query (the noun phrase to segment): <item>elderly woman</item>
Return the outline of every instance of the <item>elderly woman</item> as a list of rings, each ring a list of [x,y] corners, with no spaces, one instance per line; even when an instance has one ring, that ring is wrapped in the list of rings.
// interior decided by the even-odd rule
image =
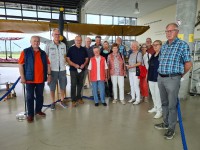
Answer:
[[[159,61],[158,61],[160,49],[161,49],[162,43],[160,40],[157,40],[153,42],[153,47],[155,51],[155,52],[152,56],[149,62],[148,77],[149,86],[153,101],[154,106],[151,110],[147,111],[150,113],[154,113],[155,111],[156,115],[153,117],[156,119],[162,117],[162,111],[161,102],[160,93],[159,91],[157,79],[158,75],[158,70],[157,72],[159,65]]]
[[[140,88],[142,99],[145,101],[143,102],[148,102],[149,91],[148,87],[147,76],[146,74],[146,77],[142,78],[140,78]],[[142,54],[142,65],[146,67],[145,68],[148,70],[149,66],[149,60],[151,56],[152,55],[147,52],[147,46],[146,44],[142,44],[141,48]]]
[[[92,92],[94,97],[95,105],[95,106],[99,106],[98,93],[98,89],[100,92],[100,98],[103,105],[103,106],[107,106],[107,105],[105,101],[105,81],[107,81],[107,71],[108,67],[106,61],[104,57],[100,56],[100,48],[97,46],[95,46],[94,45],[93,50],[95,56],[91,58],[89,64],[88,68],[89,72],[89,78],[92,84]]]
[[[132,98],[128,102],[132,103],[132,101],[134,105],[136,105],[140,103],[140,89],[139,85],[140,81],[138,77],[137,75],[136,77],[136,67],[141,65],[142,63],[142,54],[143,53],[139,52],[139,43],[137,41],[133,41],[131,44],[131,48],[132,52],[130,56],[128,61],[129,65],[126,65],[128,70],[129,70],[129,79],[131,91],[131,96]]]
[[[113,43],[112,46],[112,51],[113,51],[108,57],[108,58],[107,62],[109,70],[109,74],[111,77],[113,88],[114,98],[112,102],[113,103],[117,103],[117,94],[118,96],[117,84],[119,87],[119,99],[123,105],[124,103],[125,105],[124,96],[124,77],[126,73],[125,68],[124,60],[123,55],[120,54],[118,50],[119,50],[119,45],[117,43]]]

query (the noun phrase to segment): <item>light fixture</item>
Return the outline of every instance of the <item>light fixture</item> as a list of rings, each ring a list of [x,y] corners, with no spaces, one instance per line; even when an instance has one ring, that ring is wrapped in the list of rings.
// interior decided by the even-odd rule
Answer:
[[[136,14],[139,14],[140,12],[138,2],[136,0],[134,12],[132,13]]]

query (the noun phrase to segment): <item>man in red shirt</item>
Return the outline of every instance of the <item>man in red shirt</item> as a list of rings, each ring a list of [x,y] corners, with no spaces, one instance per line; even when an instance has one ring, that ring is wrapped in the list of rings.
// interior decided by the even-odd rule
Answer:
[[[21,82],[22,84],[26,84],[26,90],[27,94],[26,96],[28,112],[27,120],[29,123],[34,121],[34,114],[45,117],[47,115],[41,111],[43,106],[43,98],[44,82],[46,81],[50,82],[51,81],[51,77],[50,62],[46,54],[43,50],[41,50],[39,46],[40,44],[40,38],[37,36],[32,36],[31,39],[31,47],[25,49],[21,52],[20,57],[18,62],[19,64],[19,70],[21,78]],[[34,112],[34,110],[34,94],[36,97],[36,107]]]
[[[147,52],[151,54],[151,55],[155,53],[155,49],[154,51],[152,44],[151,46],[152,42],[151,38],[147,38],[146,41],[147,48]]]

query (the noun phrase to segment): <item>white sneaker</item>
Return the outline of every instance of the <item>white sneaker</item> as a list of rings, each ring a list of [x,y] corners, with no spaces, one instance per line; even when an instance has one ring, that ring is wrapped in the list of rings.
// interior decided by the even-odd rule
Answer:
[[[162,112],[157,112],[155,116],[154,115],[154,119],[157,119],[162,117]]]
[[[129,95],[132,93],[130,92],[126,93]]]
[[[121,100],[121,103],[124,105],[127,103],[123,100]]]
[[[141,101],[136,101],[132,104],[134,105],[138,105],[140,102]]]
[[[132,99],[127,102],[131,103],[135,101],[136,100]]]
[[[153,108],[147,111],[150,113],[153,113],[157,111],[155,110],[157,109]]]
[[[112,102],[113,104],[117,103],[117,100],[114,99]]]

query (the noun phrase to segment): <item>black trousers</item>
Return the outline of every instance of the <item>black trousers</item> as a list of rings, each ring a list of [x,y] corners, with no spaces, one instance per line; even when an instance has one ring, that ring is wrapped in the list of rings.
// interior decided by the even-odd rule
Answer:
[[[84,71],[83,71],[79,73],[76,71],[70,71],[71,83],[71,97],[72,101],[76,101],[80,99],[82,99],[81,93],[83,85],[84,75]]]

